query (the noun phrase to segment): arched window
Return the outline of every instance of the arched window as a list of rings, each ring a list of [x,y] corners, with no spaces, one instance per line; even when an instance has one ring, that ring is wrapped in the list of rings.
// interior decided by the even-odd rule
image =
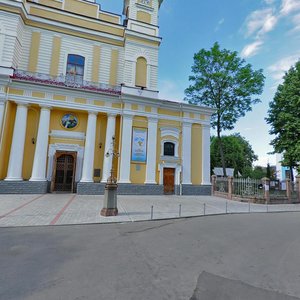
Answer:
[[[67,60],[66,79],[67,82],[70,83],[82,84],[83,81],[84,71],[85,58],[84,57],[79,55],[69,54]]]
[[[171,142],[165,142],[164,145],[164,156],[175,156],[175,144]]]
[[[147,86],[147,61],[144,57],[140,57],[137,59],[136,68],[136,77],[135,84],[137,87],[141,87],[146,88]]]

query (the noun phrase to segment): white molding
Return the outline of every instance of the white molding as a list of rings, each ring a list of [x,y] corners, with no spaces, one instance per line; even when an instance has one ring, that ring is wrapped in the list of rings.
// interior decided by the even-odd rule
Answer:
[[[175,185],[179,185],[180,183],[181,169],[181,165],[177,162],[161,162],[158,167],[159,167],[159,173],[160,171],[159,178],[159,184],[162,185],[163,185],[163,174],[164,168],[174,168],[175,170]]]
[[[179,139],[180,131],[178,128],[170,127],[161,127],[160,129],[161,133],[161,137],[169,136],[173,136],[174,138]]]
[[[85,140],[85,133],[83,132],[78,132],[62,130],[51,130],[49,136],[53,138],[66,139],[81,140]]]
[[[76,170],[75,177],[75,181],[78,182],[80,181],[82,172],[82,168],[84,152],[84,147],[82,147],[76,144],[65,144],[57,143],[55,144],[49,144],[48,157],[47,181],[51,181],[52,177],[53,167],[53,162],[54,156],[57,151],[64,151],[77,152]]]

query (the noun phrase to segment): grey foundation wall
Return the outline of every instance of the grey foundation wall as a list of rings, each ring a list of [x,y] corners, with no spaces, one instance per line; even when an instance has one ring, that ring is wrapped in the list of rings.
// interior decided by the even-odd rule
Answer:
[[[148,184],[144,185],[126,184],[118,184],[118,194],[121,195],[164,195],[164,189],[163,185]],[[105,183],[80,183],[80,181],[77,185],[77,194],[86,195],[104,195]],[[200,186],[186,185],[182,185],[182,195],[211,195],[211,186]],[[180,186],[175,186],[175,195],[180,195]]]
[[[0,194],[44,194],[49,192],[50,182],[17,181],[0,181]],[[163,185],[148,184],[144,185],[126,184],[118,184],[118,195],[164,195],[164,189]],[[77,182],[77,194],[82,195],[104,195],[105,185],[104,183],[85,183]],[[182,185],[181,192],[182,190],[182,195],[211,195],[211,186],[204,186]],[[180,195],[180,186],[175,186],[175,195]]]
[[[163,186],[149,184],[151,185],[145,185],[123,184],[118,184],[118,194],[121,195],[162,195],[163,193]],[[86,195],[102,195],[104,194],[105,184],[103,183],[83,183],[79,182],[77,185],[77,194]]]
[[[48,192],[48,183],[47,181],[43,182],[23,181],[0,181],[0,194],[44,194]]]

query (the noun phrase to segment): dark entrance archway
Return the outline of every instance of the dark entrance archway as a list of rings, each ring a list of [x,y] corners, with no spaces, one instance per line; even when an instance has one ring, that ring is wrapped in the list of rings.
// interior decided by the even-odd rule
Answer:
[[[74,192],[75,174],[76,166],[76,162],[77,152],[56,152],[54,159],[53,170],[53,174],[51,184],[51,192]]]

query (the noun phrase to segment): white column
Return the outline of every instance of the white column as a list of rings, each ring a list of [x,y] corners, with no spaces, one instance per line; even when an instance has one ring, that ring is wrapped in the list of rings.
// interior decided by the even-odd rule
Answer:
[[[132,122],[133,116],[127,115],[123,115],[122,120],[122,142],[121,146],[120,165],[120,174],[119,183],[130,183],[130,175],[131,153],[132,131]]]
[[[82,177],[80,181],[81,182],[94,182],[93,179],[94,163],[95,143],[96,131],[97,113],[95,112],[89,112],[88,119],[86,135],[84,154],[83,162]]]
[[[115,134],[116,117],[117,116],[109,114],[111,115],[108,115],[107,126],[106,132],[105,147],[102,176],[102,182],[107,182],[108,177],[110,176],[110,172],[112,167],[112,160],[113,160],[111,155],[107,156],[106,153],[111,153],[112,147],[112,139]]]
[[[32,173],[30,181],[46,181],[46,168],[47,160],[48,138],[49,134],[50,116],[50,107],[41,107],[38,132],[35,152]]]
[[[205,185],[209,185],[211,184],[210,175],[210,130],[210,125],[202,125],[202,184]]]
[[[15,122],[14,126],[13,137],[11,146],[7,177],[5,180],[12,181],[19,181],[23,180],[22,175],[23,158],[24,152],[25,140],[27,120],[27,112],[28,110],[27,105],[22,104],[18,104],[17,107]]]
[[[147,150],[147,156],[146,175],[146,179],[145,184],[156,184],[156,154],[157,145],[156,147],[157,141],[157,125],[158,121],[157,119],[149,118],[148,121],[148,129]]]
[[[182,169],[183,175],[182,184],[191,184],[191,142],[192,144],[191,136],[191,132],[192,124],[190,123],[183,123],[182,130]]]
[[[0,99],[0,141],[1,139],[2,127],[4,115],[5,107],[5,100]]]

